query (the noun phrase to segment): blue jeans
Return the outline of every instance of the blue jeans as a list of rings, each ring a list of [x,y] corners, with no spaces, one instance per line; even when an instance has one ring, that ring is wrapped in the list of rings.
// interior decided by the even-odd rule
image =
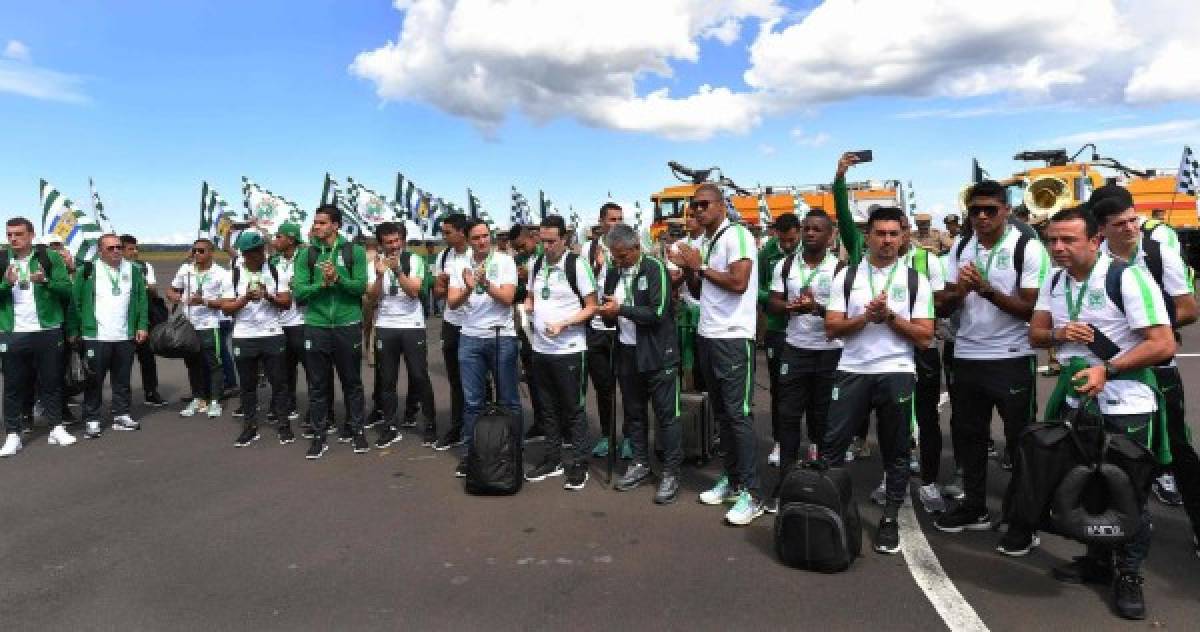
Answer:
[[[232,333],[234,326],[234,321],[221,320],[219,325],[222,369],[225,389],[232,389],[238,387],[236,364],[230,350],[230,346],[229,342],[232,337]],[[214,397],[219,396],[218,392]]]
[[[518,391],[517,338],[512,336],[481,338],[463,335],[459,338],[458,355],[461,379],[464,398],[463,429],[464,444],[469,448],[472,440],[475,422],[486,404],[486,387],[489,374],[493,376],[497,389],[498,404],[521,420],[522,413]]]

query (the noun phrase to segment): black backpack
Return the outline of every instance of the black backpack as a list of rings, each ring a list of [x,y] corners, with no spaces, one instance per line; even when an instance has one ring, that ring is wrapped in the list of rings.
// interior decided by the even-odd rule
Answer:
[[[860,553],[862,544],[862,526],[857,504],[853,501],[852,482],[848,472],[842,468],[829,469],[820,461],[810,463],[798,464],[787,472],[780,486],[778,511],[774,524],[775,548],[780,560],[787,565],[808,570],[830,573],[846,570]]]
[[[567,282],[569,286],[577,297],[582,308],[585,303],[583,296],[579,290],[577,276],[577,261],[578,255],[574,253],[569,252],[565,254],[564,269]],[[544,259],[544,255],[538,255],[535,259],[532,266],[527,285],[531,285],[536,278],[542,265]]]
[[[907,284],[909,303],[909,317],[912,318],[912,312],[915,307],[916,298],[919,281],[919,274],[914,268],[906,266],[907,274]],[[843,291],[844,301],[848,310],[850,301],[850,297],[856,277],[858,266],[853,264],[852,266],[847,267],[844,279]]]
[[[1125,313],[1124,300],[1121,290],[1121,276],[1129,264],[1113,258],[1107,271],[1104,284],[1106,293],[1111,302],[1123,313]],[[1058,269],[1052,277],[1050,288],[1052,292],[1062,278],[1064,270]],[[1168,308],[1169,314],[1173,317],[1173,310]]]
[[[232,272],[232,286],[235,298],[237,297],[238,287],[242,265],[234,265]],[[279,276],[277,267],[275,263],[268,261],[267,265],[270,273],[277,288],[279,284]]]
[[[466,493],[478,495],[510,495],[519,492],[524,480],[522,441],[523,432],[519,416],[503,408],[494,399],[484,407],[475,424],[470,447],[467,454],[465,487]],[[499,327],[497,327],[495,341],[499,344]],[[499,371],[498,364],[495,368],[497,375]],[[497,349],[497,364],[499,354]]]

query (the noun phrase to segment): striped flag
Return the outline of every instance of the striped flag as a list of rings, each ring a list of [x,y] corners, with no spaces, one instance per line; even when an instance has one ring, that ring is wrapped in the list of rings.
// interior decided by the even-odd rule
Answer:
[[[296,204],[262,187],[244,175],[242,179],[243,205],[246,211],[246,218],[255,220],[258,227],[262,228],[271,233],[282,223],[286,221],[301,223],[307,219],[307,212],[303,210]]]
[[[89,261],[95,258],[99,239],[104,233],[104,229],[94,220],[85,213],[74,208],[73,203],[44,179],[40,181],[39,194],[42,207],[42,226],[44,234],[53,234],[59,236],[68,250],[78,261]]]
[[[101,225],[106,232],[115,232],[109,219],[104,212],[104,206],[95,187],[93,179],[89,177],[89,188],[92,201],[92,209],[93,215],[96,219],[98,224]]]
[[[468,217],[475,219],[479,219],[482,208],[480,201],[472,192],[470,188],[467,189],[468,205]]]
[[[1200,191],[1200,161],[1197,160],[1190,147],[1185,146],[1182,154],[1179,170],[1177,174],[1176,192],[1192,196],[1197,196]]]
[[[198,236],[212,240],[217,248],[223,250],[232,245],[230,241],[233,236],[233,225],[237,220],[237,214],[224,198],[206,182],[202,182],[201,209],[201,218]]]
[[[510,218],[512,225],[527,225],[535,222],[530,205],[527,199],[513,186],[511,195],[512,197],[512,212]]]

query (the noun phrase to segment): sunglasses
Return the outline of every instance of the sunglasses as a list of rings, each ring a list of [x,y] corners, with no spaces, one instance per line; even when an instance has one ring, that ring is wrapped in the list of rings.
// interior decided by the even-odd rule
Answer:
[[[111,245],[104,247],[105,252],[106,251],[117,251],[121,250],[121,246],[119,245]]]
[[[696,211],[704,211],[709,207],[710,203],[708,200],[694,200],[689,203],[689,209]]]
[[[208,252],[208,250],[204,248],[193,248],[191,253],[198,254],[204,254]]]
[[[968,208],[968,214],[971,216],[981,214],[987,217],[995,217],[1000,211],[1000,207],[995,205],[973,205]]]

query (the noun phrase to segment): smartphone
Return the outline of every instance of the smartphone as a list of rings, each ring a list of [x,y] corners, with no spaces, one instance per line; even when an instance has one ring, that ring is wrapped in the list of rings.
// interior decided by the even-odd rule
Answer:
[[[859,163],[873,162],[873,150],[860,150],[858,151],[853,151],[849,153],[857,157]]]
[[[1093,341],[1087,345],[1087,348],[1103,361],[1108,361],[1114,358],[1120,352],[1120,348],[1104,334],[1094,325],[1089,323],[1093,336]]]

